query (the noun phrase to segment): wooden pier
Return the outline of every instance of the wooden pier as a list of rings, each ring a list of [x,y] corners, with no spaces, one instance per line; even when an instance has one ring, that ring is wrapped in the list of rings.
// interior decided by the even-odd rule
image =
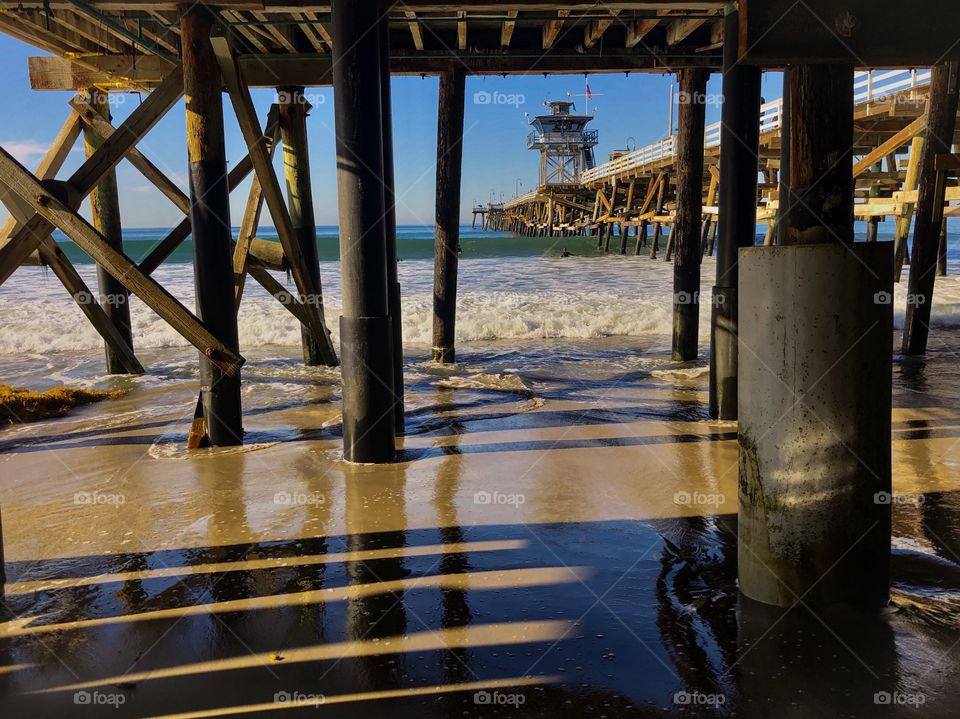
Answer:
[[[329,3],[225,0],[210,6],[155,0],[23,0],[0,9],[0,30],[48,53],[23,67],[36,91],[66,91],[63,127],[35,172],[0,148],[0,182],[11,217],[0,238],[0,284],[23,264],[48,265],[104,339],[110,372],[143,373],[130,336],[128,317],[109,301],[108,294],[133,293],[200,351],[201,387],[192,445],[242,443],[241,369],[246,361],[238,342],[237,309],[248,276],[259,283],[301,323],[305,363],[343,366],[342,438],[348,462],[392,463],[403,428],[403,386],[389,77],[393,74],[440,76],[432,358],[454,362],[465,83],[470,75],[630,72],[676,73],[687,101],[680,105],[678,134],[596,165],[588,119],[561,101],[537,118],[528,145],[542,153],[538,189],[482,211],[486,227],[535,235],[593,234],[608,252],[614,227],[621,228],[621,254],[634,227],[633,252],[658,257],[664,227],[671,228],[662,256],[673,263],[673,359],[684,363],[698,358],[699,257],[718,248],[717,293],[751,312],[741,318],[733,308],[712,313],[711,390],[715,417],[740,420],[740,590],[767,604],[885,603],[890,545],[890,506],[869,501],[877,492],[890,492],[892,307],[874,299],[890,292],[905,252],[911,214],[917,217],[908,289],[918,300],[908,308],[902,350],[921,355],[926,348],[935,272],[943,263],[941,227],[960,191],[954,183],[960,5],[914,0],[909,14],[890,0],[806,0],[661,0],[551,3],[538,0],[475,0],[468,2],[333,0]],[[309,194],[308,120],[297,106],[304,87],[334,86],[342,303],[339,353],[332,343],[325,315]],[[126,159],[185,215],[140,264],[125,255],[113,171]],[[184,99],[191,190],[186,195],[136,148],[180,99]],[[193,238],[197,302],[192,312],[160,285],[151,274],[191,234]],[[749,147],[739,153],[719,122],[705,127],[704,88],[709,73],[725,69],[723,95],[751,110],[724,120]],[[98,265],[100,287],[94,296],[50,233],[59,229]],[[147,92],[144,101],[118,126],[94,106],[103,92]],[[853,218],[876,219],[897,218],[896,243],[853,243]],[[248,149],[228,173],[223,134],[225,107],[235,115]],[[760,105],[756,72],[786,68],[783,99]],[[230,192],[253,173],[237,242],[230,237]],[[280,100],[264,118],[256,115],[250,92],[256,87],[278,88]],[[257,251],[257,225],[265,202],[280,241]],[[82,131],[87,159],[67,178],[56,176]],[[768,224],[767,247],[745,248],[742,233],[758,221]],[[273,168],[273,154],[283,147],[287,197]],[[287,268],[296,289],[293,295],[269,270]],[[94,207],[93,224],[77,212],[88,196]],[[807,357],[823,364],[823,377],[811,376]],[[782,352],[769,357],[770,336],[777,336]],[[759,171],[762,182],[737,183]]]

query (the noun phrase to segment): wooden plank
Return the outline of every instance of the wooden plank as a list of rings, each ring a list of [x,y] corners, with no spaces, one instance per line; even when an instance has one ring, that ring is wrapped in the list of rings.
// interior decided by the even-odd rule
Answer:
[[[132,112],[116,132],[106,139],[102,146],[69,178],[68,183],[84,197],[95,184],[125,156],[149,131],[183,95],[182,67],[178,64],[164,79],[160,85]]]
[[[459,11],[458,14],[461,19],[457,24],[458,50],[465,50],[467,46],[467,32],[466,11]]]
[[[5,150],[0,147],[0,180],[31,205],[36,214],[24,227],[29,228],[38,218],[61,230],[95,261],[116,277],[183,336],[228,374],[232,376],[237,373],[244,362],[243,358],[233,353],[208,331],[200,321],[163,288],[139,270],[125,254],[116,250],[87,222],[76,211],[56,197]]]
[[[960,3],[937,0],[914,0],[907,6],[896,0],[847,0],[841,4],[833,0],[741,0],[739,50],[747,63],[771,66],[793,63],[848,63],[860,67],[921,67],[960,57],[956,28],[960,26]]]
[[[864,172],[880,159],[904,145],[917,135],[924,131],[925,123],[925,118],[921,116],[871,151],[854,164],[852,176],[856,177]]]
[[[76,112],[71,111],[36,169],[35,176],[42,180],[54,177],[71,151],[81,131],[80,119]],[[19,226],[12,212],[0,230],[0,248],[4,245]],[[3,279],[7,278],[4,274]]]
[[[612,10],[610,11],[613,16],[611,19],[601,19],[590,22],[585,29],[584,34],[584,46],[591,49],[600,39],[606,31],[613,23],[620,10]]]
[[[282,246],[291,266],[291,270],[298,292],[303,296],[309,298],[318,294],[305,268],[305,263],[272,163],[266,152],[263,133],[256,115],[249,90],[243,83],[241,72],[236,58],[224,37],[212,37],[211,41],[243,135],[248,146],[249,154]],[[316,303],[306,302],[308,314],[311,320],[307,325],[317,337],[326,336],[328,331]]]
[[[500,43],[502,48],[509,48],[513,33],[515,28],[518,11],[515,10],[507,12],[507,15],[510,19],[503,22],[501,30],[501,39]]]
[[[39,250],[40,256],[44,263],[49,266],[90,322],[101,336],[120,362],[127,373],[134,374],[143,374],[145,370],[135,355],[131,347],[91,292],[73,265],[52,238],[48,236],[40,243]]]
[[[564,18],[569,16],[571,10],[557,10],[558,19],[549,21],[544,25],[542,33],[542,48],[546,50],[553,46],[564,25]]]
[[[263,204],[263,193],[259,179],[255,176],[251,184],[246,205],[239,229],[238,239],[234,246],[233,263],[235,294],[235,300],[238,309],[242,298],[249,258],[249,249],[257,231]],[[267,124],[274,127],[267,152],[269,158],[273,158],[280,133],[278,107],[275,103],[271,108]]]
[[[706,18],[686,18],[671,21],[667,28],[667,46],[674,46],[679,44],[706,22]]]
[[[186,194],[134,146],[127,153],[126,158],[133,166],[182,212],[189,213],[190,209],[190,201]],[[84,123],[104,140],[116,131],[112,123],[98,113],[86,102],[76,96],[70,102],[71,107],[79,113]]]
[[[644,37],[658,25],[659,19],[646,19],[644,20],[636,20],[627,24],[626,47],[630,48],[634,47],[643,40]]]
[[[408,25],[416,50],[421,52],[424,51],[424,46],[422,30],[415,12],[407,10],[404,15],[409,19]]]

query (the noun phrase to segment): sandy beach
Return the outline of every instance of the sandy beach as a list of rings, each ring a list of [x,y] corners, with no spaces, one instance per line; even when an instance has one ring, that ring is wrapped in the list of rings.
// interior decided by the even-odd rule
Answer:
[[[0,433],[8,615],[0,627],[0,703],[11,716],[100,716],[181,717],[283,715],[340,715],[476,716],[813,716],[831,709],[853,717],[875,712],[878,691],[900,699],[922,696],[924,716],[947,717],[956,703],[960,530],[960,463],[957,334],[944,330],[931,357],[894,367],[894,602],[880,613],[764,609],[737,595],[736,580],[737,425],[707,420],[705,363],[676,366],[650,338],[506,340],[464,346],[459,365],[445,369],[422,361],[424,349],[410,345],[406,362],[408,427],[399,461],[389,466],[353,466],[339,459],[337,372],[300,366],[294,348],[262,347],[250,353],[245,379],[245,447],[186,452],[184,442],[197,381],[189,376],[138,387],[134,379],[127,397],[77,410],[65,419],[9,428]],[[152,367],[184,367],[192,360],[190,350],[157,349],[143,354]],[[889,716],[914,716],[915,704],[890,702]]]

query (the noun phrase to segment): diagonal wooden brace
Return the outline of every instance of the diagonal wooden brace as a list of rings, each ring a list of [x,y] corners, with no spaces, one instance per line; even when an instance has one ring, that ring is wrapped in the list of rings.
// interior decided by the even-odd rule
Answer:
[[[220,67],[222,78],[230,97],[258,179],[282,246],[290,264],[291,270],[298,292],[309,301],[304,303],[309,321],[306,325],[319,343],[324,361],[329,365],[337,365],[336,353],[323,317],[323,311],[319,293],[306,269],[306,262],[301,251],[271,160],[268,156],[264,141],[264,135],[260,127],[249,90],[244,82],[239,64],[225,36],[211,37],[211,42]]]
[[[202,322],[163,288],[139,270],[136,264],[123,253],[113,248],[106,239],[71,207],[49,190],[7,152],[0,147],[0,180],[30,205],[36,213],[23,228],[28,231],[35,222],[43,223],[44,227],[57,227],[62,231],[93,259],[140,298],[178,332],[207,356],[228,375],[235,376],[244,362],[243,358],[232,351],[206,329]]]
[[[108,139],[73,174],[67,181],[69,188],[69,208],[75,210],[97,184],[159,120],[183,94],[182,69],[178,66],[164,80]],[[30,220],[12,235],[7,243],[0,248],[0,285],[4,282],[10,275],[53,229],[52,223],[45,221],[40,214],[35,214]],[[34,177],[14,160],[15,165],[35,181]]]

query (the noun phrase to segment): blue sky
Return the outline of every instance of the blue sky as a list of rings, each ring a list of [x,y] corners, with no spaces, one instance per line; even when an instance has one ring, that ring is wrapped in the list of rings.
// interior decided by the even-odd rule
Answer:
[[[522,193],[534,187],[538,169],[537,154],[525,148],[528,117],[544,110],[543,101],[584,93],[584,75],[554,76],[468,77],[466,95],[461,219],[469,221],[472,204],[514,195],[520,178]],[[394,77],[392,88],[399,224],[433,224],[436,143],[437,77]],[[595,119],[590,126],[599,130],[598,163],[606,159],[611,151],[655,142],[667,133],[670,76],[665,74],[620,74],[589,75]],[[41,92],[30,90],[26,57],[45,53],[0,33],[0,51],[6,71],[0,75],[0,94],[8,99],[0,135],[0,144],[33,170],[67,116],[69,92]],[[307,91],[314,104],[308,124],[315,211],[318,225],[337,224],[333,97],[331,88],[312,88]],[[131,227],[170,227],[183,216],[131,166],[123,161],[117,168],[123,223]],[[182,102],[175,105],[137,147],[186,190],[185,120]],[[224,95],[227,157],[236,163],[247,151],[228,100]],[[120,123],[141,101],[137,94],[112,95],[114,123]],[[262,122],[276,95],[272,90],[253,90],[253,98]],[[249,180],[231,194],[233,225],[240,221]],[[779,74],[764,77],[763,95],[768,100],[781,95]],[[64,178],[83,161],[82,141],[78,143],[58,177]],[[720,93],[720,77],[715,73],[708,84],[708,93]],[[719,107],[713,104],[707,108],[707,122],[719,120]],[[481,102],[493,94],[513,104]],[[262,224],[271,224],[265,207]],[[584,97],[573,97],[581,110]],[[490,93],[478,99],[477,92]]]

